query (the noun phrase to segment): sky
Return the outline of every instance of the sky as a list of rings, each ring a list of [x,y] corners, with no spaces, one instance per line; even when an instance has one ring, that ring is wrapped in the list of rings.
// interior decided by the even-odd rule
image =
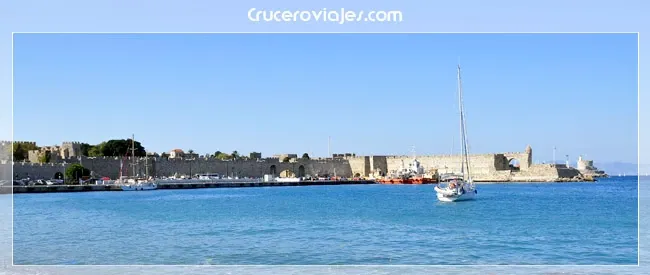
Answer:
[[[255,150],[266,156],[282,153],[308,153],[312,156],[328,155],[328,136],[331,137],[330,152],[363,155],[411,154],[413,145],[417,154],[446,154],[459,152],[459,133],[456,67],[461,64],[470,153],[517,152],[531,144],[535,161],[552,161],[555,146],[557,161],[563,161],[567,154],[573,162],[579,155],[597,161],[637,162],[637,34],[14,34],[14,141],[35,141],[40,145],[52,145],[67,141],[78,141],[96,144],[109,139],[124,139],[134,135],[148,151],[163,152],[178,148],[203,154],[217,151],[247,153]]]

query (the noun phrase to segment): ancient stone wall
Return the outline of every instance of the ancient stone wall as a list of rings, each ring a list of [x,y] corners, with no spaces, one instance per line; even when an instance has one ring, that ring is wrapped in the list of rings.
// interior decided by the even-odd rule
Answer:
[[[379,174],[380,175],[384,175],[388,174],[389,170],[388,171],[387,157],[385,156],[371,156],[369,161],[370,163],[369,164],[371,172],[375,172]]]
[[[135,175],[172,176],[176,174],[183,175],[190,175],[208,173],[217,173],[223,175],[246,177],[261,177],[266,174],[280,175],[284,171],[289,171],[297,176],[316,175],[334,175],[346,177],[351,177],[352,173],[349,163],[345,160],[323,160],[319,159],[311,160],[305,160],[299,159],[294,162],[281,162],[277,159],[226,161],[214,159],[195,159],[191,160],[156,158],[137,158],[137,164],[133,166],[130,158],[126,158],[123,164],[125,175],[133,175],[135,170]],[[52,178],[56,172],[61,172],[72,163],[80,163],[85,167],[89,169],[97,176],[116,178],[120,175],[121,162],[119,157],[83,157],[79,158],[67,159],[65,163],[50,163],[46,164],[23,162],[14,164],[14,175],[20,178],[28,177],[35,178]]]
[[[524,152],[516,152],[504,153],[503,155],[507,160],[506,164],[509,164],[511,160],[516,159],[519,163],[519,169],[522,171],[528,170],[533,164],[532,157],[532,149],[529,144],[529,146],[527,146]]]
[[[461,173],[461,155],[439,155],[437,156],[421,156],[417,157],[421,165],[425,170],[432,169],[437,169],[441,173]],[[482,154],[478,155],[469,155],[470,171],[473,174],[489,174],[498,170],[496,166],[498,154]],[[409,163],[413,161],[413,156],[386,156],[386,165],[388,172],[399,169],[403,165],[408,168]]]
[[[362,156],[356,157],[350,157],[346,158],[350,166],[351,171],[351,175],[352,177],[367,176],[371,173],[370,162],[370,157],[366,156]]]
[[[80,142],[63,142],[60,148],[61,151],[60,154],[63,158],[69,158],[78,157],[82,155],[81,144]]]
[[[277,176],[287,171],[289,175],[304,176],[309,175],[350,177],[357,176],[368,176],[375,172],[380,171],[386,173],[399,169],[403,162],[406,167],[413,160],[412,156],[350,156],[342,158],[320,158],[307,160],[300,158],[290,162],[282,162],[277,158],[270,158],[251,160],[226,161],[210,158],[186,159],[171,159],[156,157],[138,158],[138,163],[135,167],[135,174],[159,176],[188,175],[208,173],[217,173],[223,175],[245,177],[261,177],[266,174],[273,174]],[[526,152],[495,154],[480,154],[470,155],[470,171],[475,178],[506,178],[514,176],[528,177],[537,176],[546,178],[561,176],[557,169],[535,165],[530,165],[532,158],[532,150],[527,147]],[[38,178],[52,178],[56,172],[64,172],[66,167],[72,163],[80,163],[93,172],[95,176],[104,176],[116,179],[120,173],[121,157],[74,157],[55,164],[21,163],[15,163],[13,175],[21,178],[25,177]],[[421,156],[417,157],[421,164],[426,170],[437,169],[439,173],[460,173],[460,155],[439,155],[437,156]],[[511,170],[507,163],[513,158],[517,158],[520,162],[521,172],[511,174]],[[66,149],[74,154],[80,153],[80,143],[67,143]],[[126,159],[125,165],[127,174],[131,176],[134,172],[130,159]],[[561,175],[573,175],[574,171],[566,170]]]
[[[42,151],[38,150],[29,150],[28,153],[28,160],[31,162],[36,163],[40,162],[40,158],[42,154]]]
[[[55,174],[59,172],[64,174],[67,167],[72,164],[68,163],[50,163],[44,164],[38,163],[20,162],[16,162],[13,166],[13,174],[14,178],[26,178],[28,177],[34,179],[47,179],[54,178]]]

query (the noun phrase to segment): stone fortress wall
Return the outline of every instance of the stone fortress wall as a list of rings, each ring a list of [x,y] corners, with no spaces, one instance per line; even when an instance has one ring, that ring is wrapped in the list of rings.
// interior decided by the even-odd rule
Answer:
[[[244,177],[261,177],[266,174],[272,174],[279,176],[334,175],[348,177],[352,174],[349,163],[345,160],[332,159],[324,160],[315,159],[311,160],[297,159],[291,162],[282,162],[278,159],[274,158],[255,160],[224,161],[215,159],[171,159],[152,157],[146,158],[136,158],[136,165],[132,166],[131,158],[124,158],[124,170],[128,175],[132,175],[134,169],[136,175],[147,175],[157,176],[190,175],[208,173]],[[44,163],[18,162],[14,163],[14,176],[20,178],[28,177],[33,178],[54,178],[57,172],[64,173],[66,168],[72,164],[79,163],[92,171],[94,176],[116,178],[120,175],[121,157],[78,157],[69,159],[61,163]]]
[[[156,157],[138,158],[134,174],[160,176],[172,176],[176,174],[184,175],[210,173],[243,177],[261,177],[266,174],[272,174],[278,176],[303,176],[308,175],[319,176],[362,177],[389,173],[400,168],[402,164],[406,166],[413,160],[413,156],[347,156],[349,157],[324,158],[305,160],[296,157],[289,162],[283,162],[278,158],[267,158],[251,160],[224,161],[211,158],[181,159],[171,159]],[[563,178],[572,178],[581,174],[578,170],[561,165],[543,164],[532,165],[532,150],[529,145],[523,152],[516,152],[492,154],[480,154],[470,155],[470,170],[475,180],[486,181],[551,181]],[[18,178],[54,178],[56,173],[64,173],[66,168],[73,163],[80,163],[93,172],[94,176],[117,178],[120,172],[121,157],[81,157],[81,142],[64,142],[58,149],[62,159],[52,163],[14,162],[13,177]],[[460,155],[437,155],[435,156],[416,156],[426,170],[435,170],[439,173],[460,173]],[[514,158],[519,161],[519,167],[515,168],[509,165]],[[129,158],[125,163],[128,173],[132,173]],[[0,142],[5,150],[6,142]],[[12,162],[5,162],[4,167]]]

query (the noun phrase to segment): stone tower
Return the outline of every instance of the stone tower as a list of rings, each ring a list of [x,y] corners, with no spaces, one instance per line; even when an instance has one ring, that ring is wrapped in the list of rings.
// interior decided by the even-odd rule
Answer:
[[[78,157],[82,155],[81,144],[80,142],[63,142],[60,148],[60,154],[63,159],[73,158],[74,157]]]
[[[530,145],[527,145],[525,152],[526,157],[522,160],[521,161],[520,166],[526,170],[530,167],[531,167],[533,162],[532,153],[532,149]]]

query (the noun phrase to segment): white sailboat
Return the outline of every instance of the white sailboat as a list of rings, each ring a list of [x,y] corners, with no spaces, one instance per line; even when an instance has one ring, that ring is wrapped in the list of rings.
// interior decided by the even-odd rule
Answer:
[[[134,174],[132,178],[122,176],[118,179],[116,183],[120,185],[121,189],[124,191],[137,191],[156,190],[158,186],[152,179],[144,178],[139,178],[135,176],[135,154],[134,139],[134,135],[132,138],[131,152],[132,164],[131,162],[132,168],[132,173]],[[119,173],[122,174],[122,169]]]
[[[461,174],[447,183],[440,183],[433,189],[436,191],[438,200],[445,202],[450,202],[467,200],[471,200],[475,198],[477,194],[477,190],[471,177],[470,171],[468,147],[466,132],[462,92],[462,87],[460,65],[458,65],[458,95],[460,115],[460,128],[461,150]]]

